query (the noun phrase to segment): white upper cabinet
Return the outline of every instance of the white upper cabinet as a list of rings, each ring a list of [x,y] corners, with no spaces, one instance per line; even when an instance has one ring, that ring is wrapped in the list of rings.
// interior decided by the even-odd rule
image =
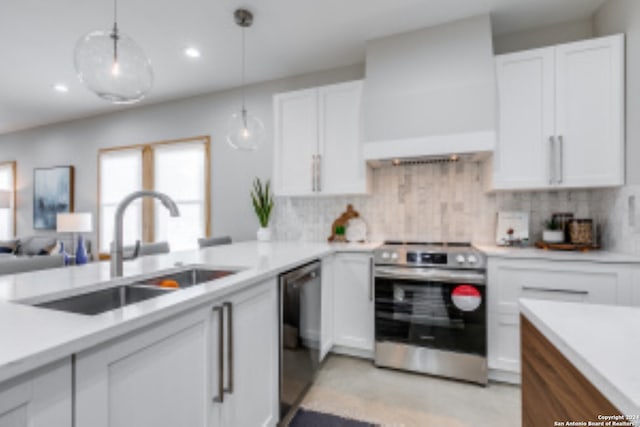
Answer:
[[[275,131],[274,190],[276,195],[306,195],[312,191],[314,175],[315,160],[318,150],[318,106],[316,89],[298,91],[276,95],[274,99]]]
[[[506,55],[498,56],[496,62],[500,109],[500,117],[498,126],[499,138],[494,160],[496,173],[493,185],[502,189],[531,187],[544,187],[550,183],[550,143],[554,130],[554,48],[546,48]]]
[[[620,35],[558,46],[556,50],[556,109],[557,161],[559,165],[557,180],[560,186],[573,187],[615,186],[624,185],[624,37]]]
[[[499,105],[499,137],[497,149],[494,155],[494,189],[531,189],[597,187],[624,185],[624,35],[617,35],[547,48],[496,56]]]
[[[287,196],[329,195],[342,194],[362,194],[368,192],[367,167],[362,154],[361,127],[361,113],[362,81],[357,81],[274,95],[275,138],[274,181],[274,191],[276,195]]]

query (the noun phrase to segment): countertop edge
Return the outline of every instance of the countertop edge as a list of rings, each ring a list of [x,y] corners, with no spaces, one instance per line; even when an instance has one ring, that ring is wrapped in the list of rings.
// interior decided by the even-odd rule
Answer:
[[[588,262],[601,264],[634,265],[640,265],[640,257],[601,250],[585,252],[559,251],[544,250],[532,247],[519,248],[517,247],[499,247],[494,245],[482,244],[473,244],[473,247],[483,253],[488,257],[508,259],[535,260],[542,260],[560,262]]]

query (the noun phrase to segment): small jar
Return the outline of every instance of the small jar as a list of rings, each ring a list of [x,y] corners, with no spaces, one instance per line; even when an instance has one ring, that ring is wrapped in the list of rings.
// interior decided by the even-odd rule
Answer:
[[[593,220],[589,219],[574,219],[569,222],[569,228],[570,240],[572,244],[583,245],[590,245],[594,243],[593,228]]]

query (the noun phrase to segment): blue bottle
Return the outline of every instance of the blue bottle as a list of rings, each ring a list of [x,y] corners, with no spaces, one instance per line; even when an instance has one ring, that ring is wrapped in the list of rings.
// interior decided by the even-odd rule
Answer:
[[[88,257],[85,246],[84,239],[82,235],[81,234],[78,238],[78,243],[76,251],[75,262],[76,265],[82,265],[87,263],[88,261]]]
[[[70,263],[70,257],[68,253],[66,251],[64,246],[64,242],[61,241],[60,244],[60,248],[59,253],[63,255],[64,261],[65,266],[68,266]]]

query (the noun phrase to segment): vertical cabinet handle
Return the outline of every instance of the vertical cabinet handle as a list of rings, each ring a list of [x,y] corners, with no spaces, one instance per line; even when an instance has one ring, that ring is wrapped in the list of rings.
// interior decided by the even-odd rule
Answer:
[[[554,184],[556,179],[555,174],[556,167],[555,158],[555,137],[550,135],[549,139],[550,145],[549,154],[550,152],[549,167],[549,184],[552,185]]]
[[[213,399],[214,402],[219,403],[224,403],[224,311],[222,306],[213,307],[213,311],[218,313],[218,361],[217,372],[218,376],[217,381],[217,395]]]
[[[312,188],[312,192],[316,192],[316,155],[312,155],[311,170],[311,178]]]
[[[558,160],[558,174],[557,183],[560,184],[563,182],[564,166],[564,140],[562,135],[558,136],[558,149],[559,153]]]
[[[316,191],[321,193],[322,189],[322,178],[321,180],[322,172],[322,155],[317,155],[316,159],[317,165],[316,179],[317,179]]]
[[[227,363],[228,385],[223,391],[232,394],[233,392],[234,367],[233,364],[234,345],[233,332],[233,306],[231,302],[223,302],[223,307],[227,309],[228,316],[227,329]]]
[[[373,302],[374,294],[374,287],[375,279],[374,268],[374,264],[373,257],[372,257],[370,258],[369,259],[369,271],[370,275],[369,292],[369,300]]]

